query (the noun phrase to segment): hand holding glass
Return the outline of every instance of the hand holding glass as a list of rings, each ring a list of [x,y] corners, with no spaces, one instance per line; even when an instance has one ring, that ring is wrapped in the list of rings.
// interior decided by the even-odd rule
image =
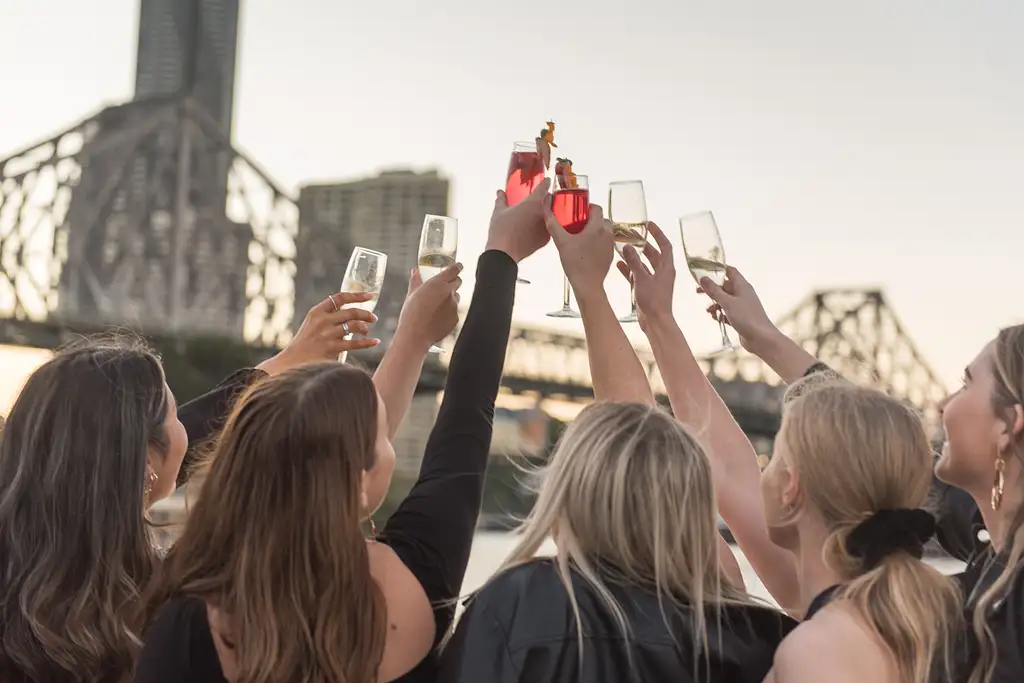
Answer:
[[[536,142],[516,142],[513,147],[507,171],[505,191],[507,206],[512,207],[519,203],[532,193],[545,178],[545,167]],[[521,277],[516,281],[525,284],[530,283]]]
[[[375,295],[369,301],[351,304],[350,306],[372,312],[377,304],[386,272],[387,254],[357,246],[352,253],[340,288],[341,292],[366,292]],[[347,352],[343,352],[338,358],[339,362],[344,362],[347,357]],[[352,338],[350,333],[346,338]]]
[[[687,266],[699,286],[701,278],[707,277],[720,286],[724,285],[727,260],[716,223],[712,213],[708,211],[681,217],[679,221]],[[722,347],[712,353],[719,353],[735,350],[737,347],[730,342],[723,314],[720,310],[718,318],[722,337]]]
[[[589,178],[584,175],[572,176],[576,183],[570,183],[568,177],[560,177],[556,175],[553,185],[552,211],[559,224],[569,233],[576,234],[583,230],[589,218]],[[546,314],[550,317],[559,318],[579,318],[580,314],[571,308],[571,289],[568,277],[564,275],[563,298],[563,306],[560,310]]]
[[[458,221],[454,217],[429,215],[425,216],[421,234],[418,255],[418,266],[421,279],[424,282],[436,276],[444,269],[455,264],[458,244]],[[435,345],[428,350],[432,353],[442,353],[443,349]]]
[[[609,185],[608,218],[613,224],[613,234],[615,241],[615,247],[621,257],[623,247],[630,245],[642,252],[647,240],[648,226],[645,195],[642,180],[615,181]],[[631,280],[630,287],[631,312],[618,320],[624,323],[638,321],[634,286]]]

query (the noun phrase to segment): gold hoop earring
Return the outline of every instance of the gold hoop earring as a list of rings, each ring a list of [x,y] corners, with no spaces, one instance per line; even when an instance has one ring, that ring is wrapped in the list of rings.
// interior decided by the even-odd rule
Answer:
[[[1006,462],[1004,456],[999,456],[996,461],[995,468],[996,473],[991,495],[991,504],[993,511],[997,511],[1000,507],[1004,492],[1005,480],[1005,475],[1004,471]]]
[[[369,520],[370,532],[370,542],[376,542],[378,533],[373,519],[372,520],[372,516]]]
[[[158,475],[152,470],[147,470],[147,480],[144,488],[144,492],[148,499],[151,495],[154,487],[158,479]]]

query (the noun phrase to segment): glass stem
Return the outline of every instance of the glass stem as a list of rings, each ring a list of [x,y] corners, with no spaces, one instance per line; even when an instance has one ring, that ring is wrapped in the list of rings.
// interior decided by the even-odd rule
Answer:
[[[731,346],[731,342],[729,338],[727,330],[727,326],[725,322],[721,313],[719,315],[719,322],[722,338],[722,342],[723,348]]]
[[[635,287],[633,282],[631,280],[630,285],[631,313],[632,317],[637,317],[637,306],[635,294]]]
[[[564,277],[563,302],[563,310],[571,310],[570,302],[571,292],[570,283],[566,274]]]
[[[338,362],[342,363],[346,363],[348,352],[344,351],[338,355]],[[343,338],[346,340],[351,340],[354,334],[350,333]]]

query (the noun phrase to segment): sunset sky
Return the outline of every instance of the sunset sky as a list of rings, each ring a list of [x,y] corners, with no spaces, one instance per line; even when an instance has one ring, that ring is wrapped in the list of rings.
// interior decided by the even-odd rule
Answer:
[[[511,143],[534,136],[549,117],[557,122],[559,149],[590,177],[594,201],[604,204],[608,181],[641,177],[646,185],[650,214],[679,243],[677,216],[706,209],[715,211],[728,257],[760,290],[771,315],[781,315],[816,287],[880,284],[921,350],[952,387],[963,367],[1000,326],[1024,320],[1017,297],[1024,235],[1024,3],[1012,0],[866,0],[856,3],[813,0],[698,2],[693,0],[487,3],[471,0],[364,2],[246,0],[243,7],[234,139],[289,189],[305,181],[347,179],[390,167],[438,168],[453,180],[451,213],[461,220],[460,260],[471,265],[482,248],[494,190],[502,184]],[[5,104],[0,133],[0,157],[50,135],[103,106],[132,96],[138,0],[15,0],[4,4],[0,28],[0,99]],[[559,305],[560,277],[556,253],[550,247],[522,266],[533,286],[519,289],[516,318],[580,331],[580,324],[543,317]],[[676,312],[697,347],[712,348],[718,329],[702,312],[705,302],[681,274]],[[618,310],[626,311],[629,291],[616,273],[607,286]],[[29,360],[6,360],[0,372],[28,366]]]

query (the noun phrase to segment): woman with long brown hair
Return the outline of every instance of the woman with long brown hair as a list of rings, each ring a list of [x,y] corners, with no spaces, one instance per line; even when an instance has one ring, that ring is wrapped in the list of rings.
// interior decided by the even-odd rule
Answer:
[[[626,247],[621,272],[634,281],[638,305],[677,418],[700,426],[713,457],[720,511],[738,543],[774,597],[791,613],[805,620],[780,645],[769,680],[779,683],[822,680],[927,683],[952,672],[953,647],[962,622],[956,585],[922,560],[924,543],[934,534],[934,519],[922,508],[931,487],[931,448],[921,420],[911,409],[883,393],[816,375],[791,388],[770,465],[760,473],[752,446],[699,366],[673,316],[671,306],[675,269],[671,243],[653,223],[648,230],[658,244],[644,249],[651,268],[644,266],[637,251]],[[705,278],[704,289],[714,286]]]
[[[0,433],[0,665],[0,680],[13,683],[116,682],[129,677],[142,640],[138,598],[159,564],[159,552],[145,516],[148,507],[172,493],[177,483],[184,482],[204,443],[215,433],[239,392],[258,379],[353,345],[343,339],[340,324],[365,333],[371,317],[363,312],[345,315],[343,321],[314,309],[290,345],[258,368],[239,370],[211,392],[179,408],[165,380],[159,358],[137,339],[116,337],[81,340],[61,349],[29,377]]]
[[[423,458],[419,479],[377,538],[365,538],[361,524],[382,502],[395,461],[388,426],[390,408],[362,373],[330,363],[283,374],[256,387],[239,402],[218,443],[204,486],[183,534],[170,553],[151,603],[158,614],[148,631],[135,680],[141,683],[231,681],[278,683],[295,680],[316,683],[433,680],[435,664],[431,651],[449,628],[467,564],[479,509],[492,429],[493,412],[509,336],[518,264],[548,240],[539,205],[548,185],[545,181],[530,198],[509,209],[499,192],[467,319],[452,354],[443,400]],[[452,266],[425,284],[455,299],[461,266]],[[422,354],[449,331],[439,330],[416,351]]]

